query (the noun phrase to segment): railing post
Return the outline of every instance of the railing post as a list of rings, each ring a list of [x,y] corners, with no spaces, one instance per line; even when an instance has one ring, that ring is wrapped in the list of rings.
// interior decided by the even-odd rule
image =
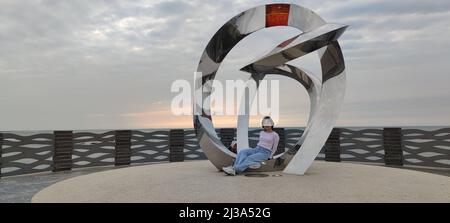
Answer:
[[[130,165],[131,161],[131,130],[116,130],[115,133],[115,166],[128,165]]]
[[[170,162],[180,162],[184,161],[184,130],[182,129],[171,129],[169,133],[169,138]]]
[[[0,180],[2,175],[2,174],[1,172],[3,159],[2,156],[2,152],[3,148],[2,150],[3,142],[3,133],[0,133]]]
[[[402,138],[401,128],[384,128],[383,131],[383,139],[385,164],[387,165],[391,165],[402,166],[403,164]]]
[[[337,162],[341,162],[340,153],[341,153],[340,142],[340,129],[338,128],[334,128],[330,134],[330,135],[326,142],[325,147],[325,160],[328,161]]]
[[[234,128],[222,128],[218,131],[220,131],[220,139],[223,144],[228,148],[231,144],[231,143],[235,137],[236,133],[236,129]]]
[[[54,144],[53,167],[53,172],[63,171],[72,169],[72,164],[73,142],[73,132],[71,131],[54,131]]]

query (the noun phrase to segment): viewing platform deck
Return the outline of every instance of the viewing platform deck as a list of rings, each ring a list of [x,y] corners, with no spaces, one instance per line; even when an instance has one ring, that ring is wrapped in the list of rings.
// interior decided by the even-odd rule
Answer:
[[[33,197],[32,202],[133,202],[207,202],[225,202],[248,203],[259,202],[264,203],[307,202],[450,202],[450,177],[417,171],[379,166],[358,164],[315,161],[306,174],[302,176],[285,174],[278,172],[269,172],[266,177],[249,177],[244,175],[232,176],[226,176],[223,172],[219,172],[209,161],[191,161],[185,162],[136,166],[99,172],[76,177],[56,183],[39,192]]]

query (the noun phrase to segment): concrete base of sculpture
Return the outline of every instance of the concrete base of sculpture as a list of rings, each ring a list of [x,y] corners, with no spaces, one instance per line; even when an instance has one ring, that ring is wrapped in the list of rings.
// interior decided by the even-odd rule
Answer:
[[[277,202],[450,202],[450,177],[415,171],[385,167],[355,164],[315,161],[306,174],[302,176],[285,174],[278,172],[267,173],[268,177],[225,176],[207,161],[187,162],[160,164],[130,167],[106,171],[72,178],[55,184],[39,192],[33,197],[32,202],[174,202]]]

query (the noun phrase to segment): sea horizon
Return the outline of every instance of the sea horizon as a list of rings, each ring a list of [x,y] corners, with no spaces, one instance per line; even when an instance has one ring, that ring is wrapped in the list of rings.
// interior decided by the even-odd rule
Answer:
[[[175,128],[127,128],[105,129],[71,129],[41,130],[0,130],[0,133],[11,133],[30,134],[51,133],[54,131],[66,131],[81,132],[102,133],[110,131],[121,130],[144,131],[158,131],[163,130],[178,129],[193,130],[193,127],[188,128],[178,127],[180,128]],[[449,128],[450,125],[409,125],[411,126],[403,125],[398,125],[384,126],[374,125],[372,126],[335,126],[335,128],[346,128],[355,130],[370,129],[378,129],[394,127],[398,128],[409,129],[419,129],[426,130],[430,131],[445,128]],[[305,126],[289,126],[287,127],[281,126],[282,128],[289,129],[300,129],[304,130]],[[261,127],[250,126],[249,129],[253,130]],[[233,128],[231,127],[217,127],[217,129],[224,128]]]

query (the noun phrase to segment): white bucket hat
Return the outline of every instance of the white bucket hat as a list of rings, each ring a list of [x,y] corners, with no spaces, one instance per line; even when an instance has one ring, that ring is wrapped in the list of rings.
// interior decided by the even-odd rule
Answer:
[[[274,126],[274,123],[272,119],[268,116],[264,117],[262,121],[262,125],[263,127],[266,126]]]

